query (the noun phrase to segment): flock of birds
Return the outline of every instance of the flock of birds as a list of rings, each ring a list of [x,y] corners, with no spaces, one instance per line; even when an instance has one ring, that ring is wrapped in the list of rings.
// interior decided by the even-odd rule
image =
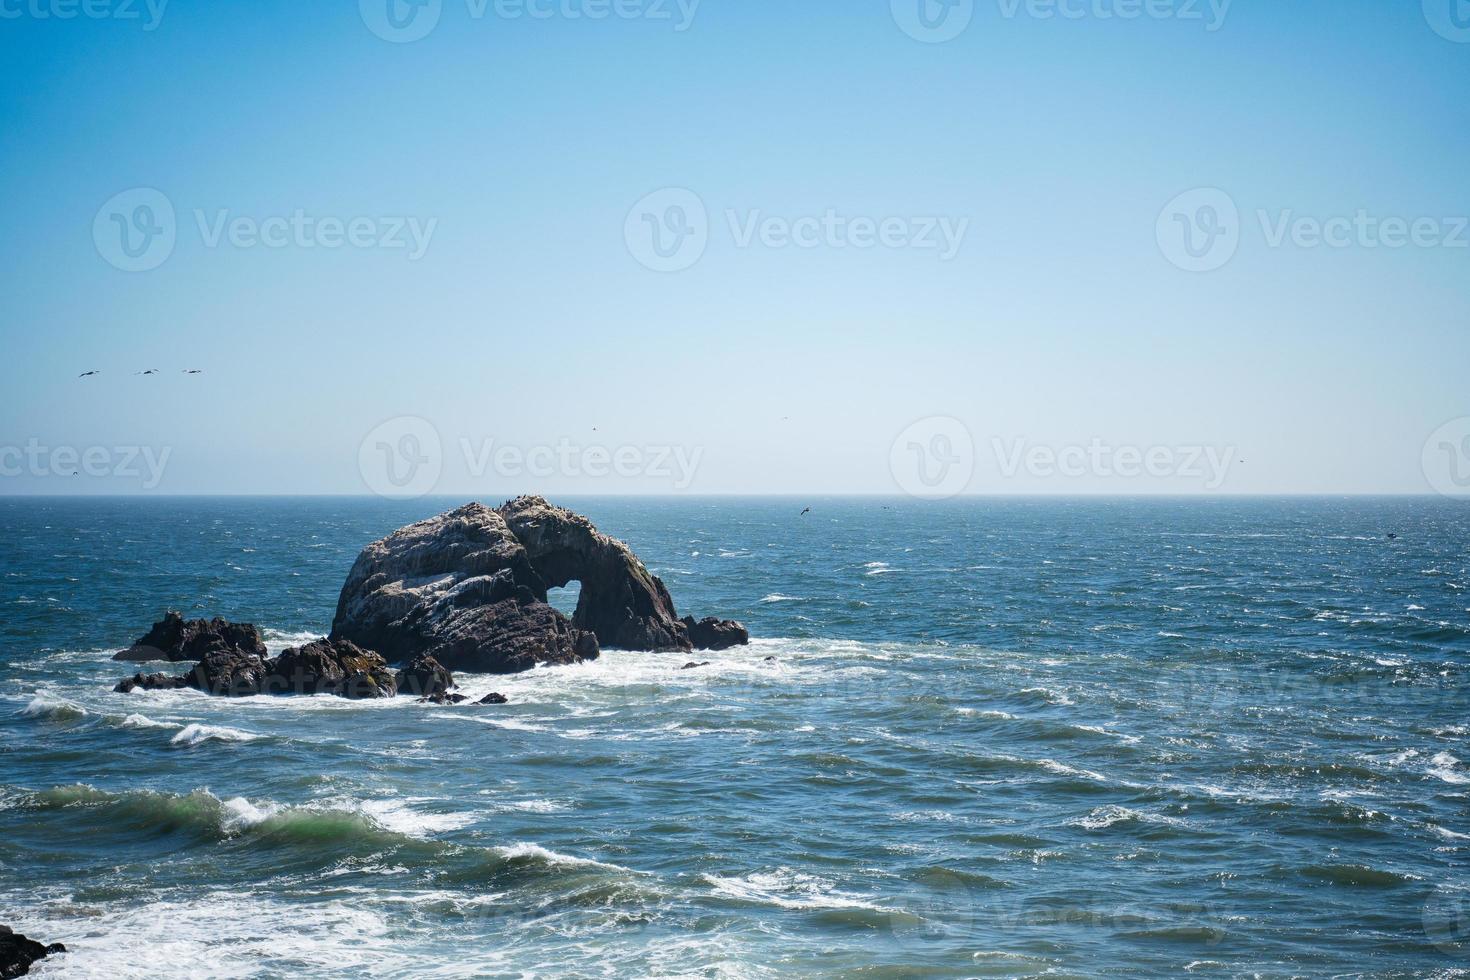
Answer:
[[[99,370],[89,370],[78,375],[78,379],[99,375],[103,372]],[[158,369],[147,369],[142,371],[132,372],[136,375],[153,375],[161,373]],[[200,369],[183,369],[180,373],[189,374],[200,374],[204,372]]]

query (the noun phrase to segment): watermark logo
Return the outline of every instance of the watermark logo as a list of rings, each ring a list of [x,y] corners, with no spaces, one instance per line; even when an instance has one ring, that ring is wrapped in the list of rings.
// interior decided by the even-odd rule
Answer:
[[[972,21],[974,12],[974,0],[890,0],[891,11],[894,21],[905,34],[920,42],[934,44],[947,42],[954,39],[966,31]]]
[[[426,254],[438,225],[438,219],[403,215],[312,215],[302,208],[263,217],[237,214],[228,209],[207,210],[192,209],[192,228],[204,248],[336,250],[344,248],[401,252],[408,261],[418,261]],[[115,267],[130,272],[145,272],[159,267],[171,256],[181,231],[171,199],[154,188],[134,188],[114,196],[100,208],[93,222],[93,239],[100,256]]]
[[[111,265],[125,272],[146,272],[161,266],[172,254],[177,239],[177,226],[174,207],[167,196],[154,188],[133,188],[113,196],[98,210],[93,223],[93,240],[99,255]]]
[[[1423,447],[1421,460],[1423,472],[1430,486],[1441,495],[1455,497],[1470,496],[1470,417],[1461,417],[1443,424],[1428,438]]]
[[[481,479],[491,472],[501,478],[519,482],[527,478],[544,480],[557,477],[591,481],[602,481],[612,478],[628,480],[638,479],[667,482],[677,491],[687,490],[693,483],[703,455],[703,448],[668,444],[616,445],[586,444],[564,437],[554,445],[546,444],[523,446],[483,439],[477,443],[468,438],[459,439],[466,470],[473,479]]]
[[[359,215],[347,217],[309,215],[304,209],[298,208],[289,213],[262,217],[234,214],[227,208],[209,213],[200,208],[193,211],[194,223],[204,247],[214,250],[224,244],[239,249],[263,248],[336,249],[347,247],[362,250],[402,251],[409,262],[418,261],[426,254],[438,225],[438,218],[421,219],[415,216],[379,216]]]
[[[690,268],[702,258],[716,229],[728,234],[730,244],[734,249],[803,250],[907,250],[933,253],[941,263],[951,261],[960,253],[971,224],[968,217],[933,215],[875,217],[828,208],[813,214],[771,215],[758,208],[724,209],[722,223],[712,223],[705,202],[694,192],[681,188],[667,188],[646,196],[633,207],[625,220],[624,237],[630,254],[645,267],[658,272],[677,272]]]
[[[420,40],[433,31],[439,22],[442,11],[442,0],[359,0],[359,12],[363,22],[373,34],[386,41],[393,43],[409,43]]]
[[[1452,956],[1463,956],[1470,952],[1470,892],[1441,890],[1436,891],[1425,905],[1422,919],[1426,937],[1439,951]]]
[[[1403,216],[1374,214],[1365,208],[1325,217],[1299,214],[1291,208],[1274,210],[1256,209],[1254,214],[1261,241],[1269,249],[1396,250],[1408,247],[1427,249],[1470,249],[1470,216]],[[1211,187],[1186,192],[1169,203],[1158,216],[1156,232],[1161,253],[1175,266],[1193,272],[1211,272],[1223,267],[1234,257],[1242,242],[1245,225],[1235,201],[1227,193]]]
[[[921,499],[934,500],[948,499],[962,493],[968,486],[974,473],[975,451],[973,438],[964,423],[952,417],[929,417],[918,421],[904,429],[893,442],[890,451],[890,470],[896,483],[905,493]]]
[[[1157,217],[1156,238],[1162,254],[1178,268],[1192,272],[1210,272],[1224,267],[1236,254],[1241,238],[1241,222],[1238,208],[1230,195],[1216,188],[1199,188],[1181,194],[1168,203]]]
[[[907,948],[926,944],[965,942],[973,936],[977,914],[984,904],[964,876],[945,869],[937,869],[928,879],[923,893],[903,902],[900,908],[889,912],[888,924],[895,938]]]
[[[1036,479],[1080,479],[1084,478],[1137,480],[1141,478],[1172,479],[1197,482],[1207,491],[1217,490],[1225,483],[1237,453],[1236,447],[1199,445],[1165,446],[1114,445],[1095,437],[1087,445],[1075,444],[1061,447],[1029,443],[1026,439],[1005,440],[996,437],[991,444],[1003,478],[1013,479],[1023,473]]]
[[[40,20],[71,20],[80,17],[92,20],[142,21],[143,32],[153,32],[160,24],[169,0],[0,0],[0,20],[15,20],[25,18]]]
[[[1261,208],[1256,215],[1269,248],[1282,248],[1289,244],[1300,249],[1330,248],[1399,249],[1406,247],[1470,249],[1470,218],[1419,216],[1411,219],[1399,216],[1378,216],[1360,208],[1351,216],[1339,215],[1326,218],[1298,215],[1290,208],[1273,214]]]
[[[32,437],[24,446],[0,446],[0,478],[106,478],[137,482],[143,490],[154,490],[162,482],[173,447],[130,446],[49,446]]]
[[[1442,37],[1456,43],[1470,43],[1470,0],[1422,0],[1424,16],[1433,30]]]
[[[1078,21],[1088,19],[1102,21],[1129,21],[1141,19],[1187,23],[1202,23],[1207,33],[1218,32],[1224,25],[1233,0],[998,0],[1002,16],[1010,21],[1023,13],[1033,19]]]
[[[676,33],[687,32],[692,26],[701,0],[464,0],[464,14],[469,21],[476,22],[491,18],[507,21],[531,20],[538,21],[558,20],[599,22],[613,18],[625,21],[639,20],[670,23]],[[382,39],[394,43],[408,43],[423,39],[439,25],[443,11],[443,0],[359,0],[359,14],[370,32]]]
[[[365,485],[375,494],[389,498],[410,499],[425,496],[436,487],[442,472],[443,462],[442,444],[438,430],[427,419],[411,416],[402,416],[385,421],[367,434],[360,445],[358,459],[360,472]]]
[[[625,221],[624,238],[630,254],[643,266],[657,272],[678,272],[688,269],[698,262],[707,248],[709,237],[709,216],[703,200],[692,191],[680,188],[665,188],[645,196],[630,210]]]

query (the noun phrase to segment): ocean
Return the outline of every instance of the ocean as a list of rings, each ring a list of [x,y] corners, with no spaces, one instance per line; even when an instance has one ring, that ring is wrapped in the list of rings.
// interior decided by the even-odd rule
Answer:
[[[502,677],[460,675],[465,694],[505,693],[510,704],[478,707],[313,698],[215,700],[193,691],[113,694],[112,685],[135,668],[108,660],[168,610],[256,623],[275,650],[325,633],[347,570],[364,544],[463,499],[1,498],[0,516],[0,922],[72,951],[37,964],[36,977],[567,976],[1470,976],[1470,504],[1428,499],[980,499],[558,498],[631,546],[667,584],[680,612],[741,619],[754,640],[687,671],[688,655],[607,651],[599,661]]]

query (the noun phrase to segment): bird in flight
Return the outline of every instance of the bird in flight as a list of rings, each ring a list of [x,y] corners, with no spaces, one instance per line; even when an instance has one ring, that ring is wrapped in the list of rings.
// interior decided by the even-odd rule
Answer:
[[[181,373],[192,374],[198,374],[203,372],[199,369],[184,369]]]
[[[811,509],[810,507],[806,507],[799,516],[804,516],[809,513],[810,513]]]
[[[100,372],[95,370],[90,370],[79,375],[78,378],[83,378],[95,375],[100,374]]]
[[[149,369],[139,372],[135,372],[135,375],[153,375],[159,373],[157,369]]]

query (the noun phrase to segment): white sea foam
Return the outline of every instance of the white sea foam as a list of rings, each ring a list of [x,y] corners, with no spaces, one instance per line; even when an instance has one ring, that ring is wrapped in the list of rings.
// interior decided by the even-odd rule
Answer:
[[[170,741],[175,745],[194,747],[208,742],[241,743],[251,742],[261,737],[260,735],[224,726],[216,726],[197,723],[191,723],[175,734]]]
[[[1095,808],[1085,816],[1069,822],[1069,825],[1091,831],[1105,829],[1119,824],[1140,823],[1171,825],[1182,825],[1183,821],[1176,818],[1150,813],[1116,805],[1109,805]]]
[[[120,723],[121,727],[135,729],[170,729],[179,728],[177,724],[166,722],[157,721],[141,714],[135,713],[126,716]]]
[[[1441,752],[1430,758],[1430,767],[1426,770],[1429,775],[1451,784],[1465,784],[1470,783],[1470,776],[1460,766],[1460,760],[1447,752]]]
[[[754,873],[741,877],[725,877],[706,873],[702,877],[720,896],[787,909],[864,909],[876,911],[891,911],[874,903],[870,897],[840,891],[831,881],[784,867],[772,871]]]
[[[420,837],[462,828],[477,820],[475,813],[463,812],[437,813],[424,811],[414,805],[434,802],[424,798],[394,799],[362,801],[359,808],[376,823],[386,829],[409,836]]]
[[[590,867],[632,874],[638,873],[619,865],[560,853],[533,842],[521,842],[496,848],[495,851],[510,860],[523,859],[534,859],[553,866],[570,867]]]
[[[46,691],[37,691],[20,714],[27,717],[57,720],[72,720],[87,716],[87,710],[75,702]]]

